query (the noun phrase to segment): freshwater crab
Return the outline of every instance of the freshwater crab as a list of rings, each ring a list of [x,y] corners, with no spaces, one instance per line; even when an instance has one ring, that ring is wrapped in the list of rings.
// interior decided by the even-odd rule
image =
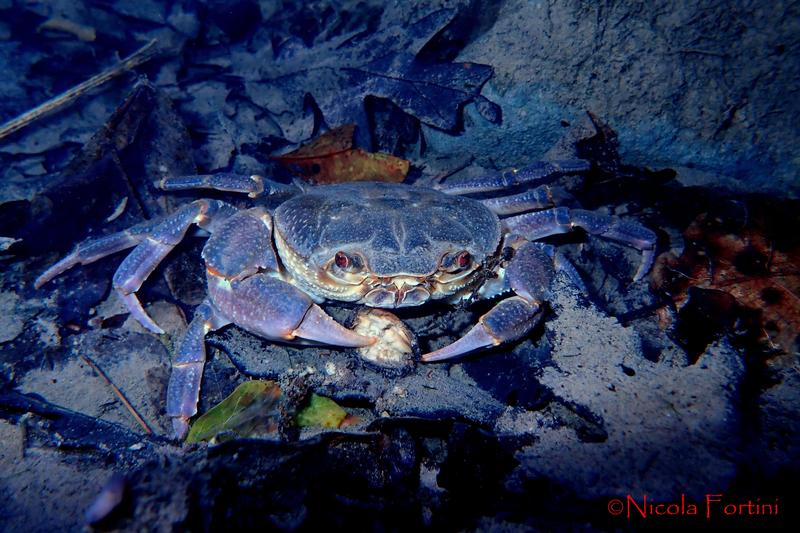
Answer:
[[[166,191],[204,188],[245,193],[252,197],[288,193],[293,195],[270,214],[263,206],[240,210],[220,200],[202,199],[186,204],[164,219],[145,222],[124,231],[84,242],[35,280],[37,288],[76,264],[85,264],[134,246],[115,273],[112,284],[133,316],[148,330],[160,334],[164,331],[146,314],[135,292],[193,224],[211,233],[202,253],[206,265],[208,296],[195,313],[173,359],[167,394],[167,409],[177,439],[186,435],[189,419],[196,414],[203,368],[206,358],[204,335],[232,323],[266,339],[284,341],[303,340],[345,347],[363,347],[377,341],[338,324],[318,304],[330,299],[382,308],[417,306],[432,300],[459,301],[514,293],[495,304],[464,336],[449,345],[421,357],[424,362],[438,361],[524,337],[537,323],[557,269],[578,278],[572,267],[550,246],[533,241],[579,227],[588,232],[632,246],[642,252],[642,262],[633,280],[640,280],[653,264],[656,236],[638,223],[591,211],[554,207],[547,184],[515,194],[479,200],[462,195],[476,192],[497,191],[530,184],[555,174],[587,170],[588,164],[582,161],[541,162],[520,170],[512,170],[459,182],[438,184],[435,189],[402,184],[362,182],[311,187],[304,191],[257,176],[219,174],[164,178],[158,185]]]

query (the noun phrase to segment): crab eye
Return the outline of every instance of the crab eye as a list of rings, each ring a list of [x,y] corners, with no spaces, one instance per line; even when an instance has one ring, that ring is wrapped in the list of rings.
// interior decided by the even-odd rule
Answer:
[[[447,254],[442,258],[440,263],[441,267],[440,268],[447,272],[454,273],[466,268],[472,263],[472,255],[467,251],[462,251],[460,252]]]
[[[343,252],[340,251],[335,254],[334,261],[337,267],[341,269],[345,269],[349,266],[351,262],[347,255]]]
[[[365,263],[361,256],[357,253],[351,254],[342,251],[338,251],[334,256],[332,263],[334,269],[342,272],[351,273],[357,273],[363,271]]]

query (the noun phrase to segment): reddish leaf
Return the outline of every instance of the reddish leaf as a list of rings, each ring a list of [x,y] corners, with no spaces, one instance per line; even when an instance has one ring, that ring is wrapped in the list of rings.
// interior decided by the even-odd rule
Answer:
[[[351,124],[339,127],[323,134],[308,144],[292,152],[272,158],[286,165],[302,177],[316,183],[337,183],[355,181],[368,181],[401,182],[405,177],[409,169],[409,162],[391,155],[382,153],[370,153],[358,148],[352,148],[352,141],[355,125]]]

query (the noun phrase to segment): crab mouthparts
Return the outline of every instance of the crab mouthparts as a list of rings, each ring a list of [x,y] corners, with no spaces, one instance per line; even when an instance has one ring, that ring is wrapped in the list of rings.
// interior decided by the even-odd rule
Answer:
[[[375,288],[368,292],[364,297],[364,303],[370,307],[394,308],[421,305],[430,298],[430,293],[424,286],[412,284],[391,282]]]

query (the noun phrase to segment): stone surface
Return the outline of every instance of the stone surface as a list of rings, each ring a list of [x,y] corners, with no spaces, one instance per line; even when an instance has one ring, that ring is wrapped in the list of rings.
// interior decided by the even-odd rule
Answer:
[[[435,152],[469,151],[482,165],[490,161],[500,167],[519,165],[541,158],[561,135],[562,122],[579,123],[588,109],[619,131],[623,160],[633,164],[674,167],[688,183],[723,183],[744,190],[800,194],[800,184],[796,179],[800,165],[794,149],[800,141],[796,124],[800,116],[800,99],[789,96],[797,93],[800,64],[797,60],[800,8],[793,2],[740,2],[735,5],[717,0],[677,5],[667,0],[638,4],[589,4],[575,0],[562,2],[511,0],[500,3],[498,11],[484,10],[484,31],[465,47],[458,59],[492,64],[496,72],[482,93],[503,108],[503,124],[499,128],[482,118],[473,105],[466,108],[464,135],[455,138],[425,127],[427,145]]]

